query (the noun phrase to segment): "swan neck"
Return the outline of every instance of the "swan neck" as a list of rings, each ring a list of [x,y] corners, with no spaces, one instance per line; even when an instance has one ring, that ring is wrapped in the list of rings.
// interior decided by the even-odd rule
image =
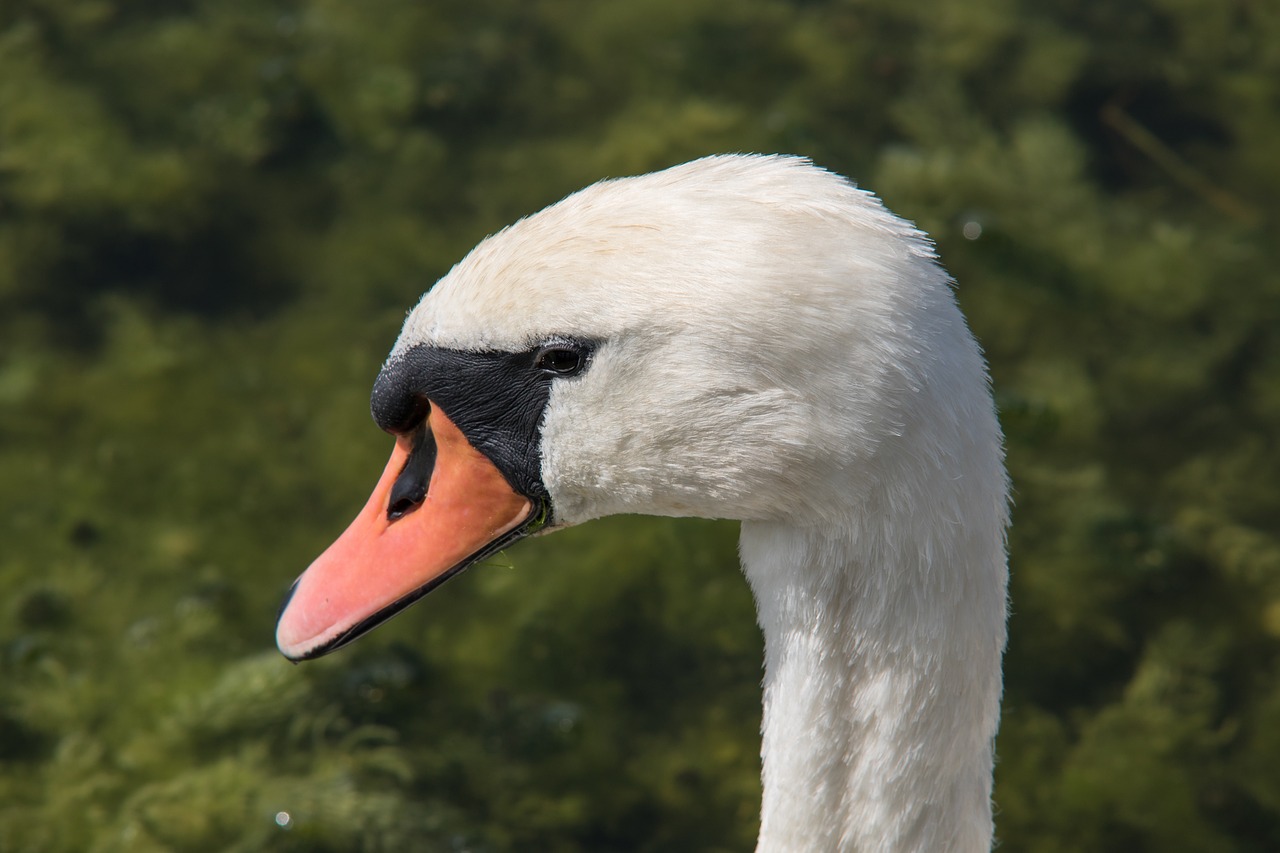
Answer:
[[[927,533],[898,537],[919,547],[892,546],[870,530],[826,531],[752,521],[743,525],[741,546],[744,570],[755,594],[766,647],[762,752],[764,786],[758,851],[986,851],[992,846],[991,775],[1000,690],[1000,659],[1004,642],[1004,561],[1002,540],[983,542],[962,533],[941,552],[960,556],[945,565],[932,559]]]

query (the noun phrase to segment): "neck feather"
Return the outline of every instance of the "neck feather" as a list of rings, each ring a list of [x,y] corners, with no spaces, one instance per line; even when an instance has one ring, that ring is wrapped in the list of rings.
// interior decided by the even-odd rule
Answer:
[[[741,547],[744,570],[755,594],[766,647],[762,757],[764,786],[759,851],[987,851],[992,844],[991,778],[1001,682],[999,665],[1005,638],[1005,566],[1002,504],[984,508],[967,508],[962,523],[917,512],[909,518],[888,519],[877,527],[855,523],[840,531],[761,522],[743,523]]]

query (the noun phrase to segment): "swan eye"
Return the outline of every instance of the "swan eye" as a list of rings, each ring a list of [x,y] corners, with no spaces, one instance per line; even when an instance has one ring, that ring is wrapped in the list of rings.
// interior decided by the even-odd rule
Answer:
[[[585,367],[587,360],[587,354],[580,349],[570,345],[562,344],[547,345],[538,350],[535,360],[535,367],[545,373],[557,376],[572,376],[581,372]]]

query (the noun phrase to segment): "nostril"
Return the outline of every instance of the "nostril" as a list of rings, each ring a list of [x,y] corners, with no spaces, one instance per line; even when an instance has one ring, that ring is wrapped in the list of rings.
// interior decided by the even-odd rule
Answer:
[[[425,498],[426,490],[425,485],[419,482],[406,483],[403,477],[398,479],[391,493],[387,513],[388,519],[393,521],[399,519],[422,503]]]
[[[426,498],[426,489],[414,488],[409,492],[398,494],[399,488],[392,489],[392,499],[387,507],[387,516],[389,520],[400,519],[409,512]]]
[[[425,424],[420,424],[416,430],[412,440],[412,449],[404,466],[392,487],[388,500],[387,517],[389,521],[395,521],[403,517],[423,503],[426,497],[435,462],[436,448],[434,437]]]

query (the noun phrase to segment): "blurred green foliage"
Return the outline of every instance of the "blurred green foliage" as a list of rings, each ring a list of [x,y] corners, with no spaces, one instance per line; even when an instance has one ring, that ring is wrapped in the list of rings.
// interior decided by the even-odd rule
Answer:
[[[730,524],[618,518],[530,542],[469,573],[341,656],[293,669],[271,651],[274,607],[287,584],[360,507],[388,448],[366,415],[368,389],[406,308],[480,237],[588,182],[728,150],[800,152],[867,185],[934,234],[992,364],[1016,488],[1011,635],[996,795],[1003,850],[1272,851],[1280,848],[1280,343],[1280,6],[1259,0],[974,0],[640,1],[4,0],[0,31],[0,849],[29,851],[294,850],[749,850],[756,833],[760,643]]]

